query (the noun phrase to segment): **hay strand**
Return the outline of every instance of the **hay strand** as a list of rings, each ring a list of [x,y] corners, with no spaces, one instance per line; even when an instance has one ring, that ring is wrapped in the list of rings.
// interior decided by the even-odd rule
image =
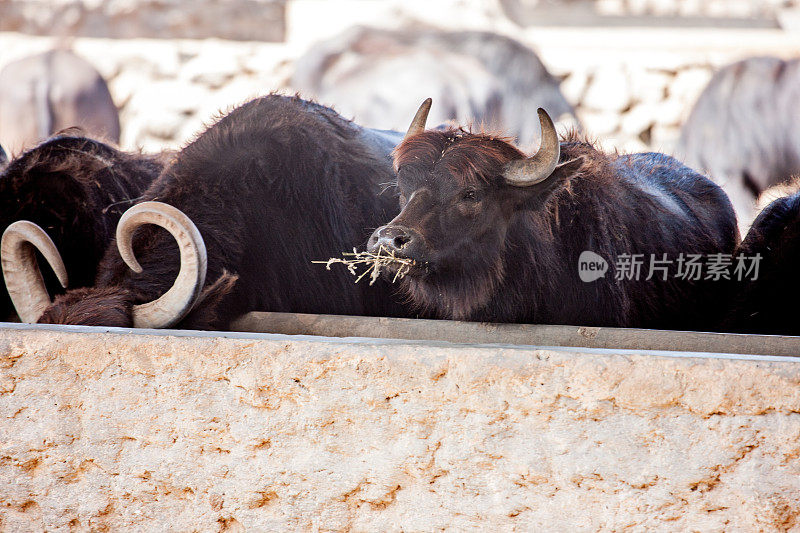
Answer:
[[[378,278],[382,268],[391,265],[399,265],[397,270],[392,280],[392,284],[404,277],[415,263],[415,261],[409,258],[397,257],[393,251],[388,251],[384,247],[380,247],[376,253],[368,252],[358,252],[354,247],[353,252],[342,252],[343,258],[331,258],[325,261],[312,261],[312,263],[325,265],[327,270],[331,270],[331,265],[336,264],[341,264],[345,265],[349,272],[356,277],[355,283],[357,283],[369,274],[369,285],[373,285]],[[356,267],[367,266],[366,270],[359,274]]]

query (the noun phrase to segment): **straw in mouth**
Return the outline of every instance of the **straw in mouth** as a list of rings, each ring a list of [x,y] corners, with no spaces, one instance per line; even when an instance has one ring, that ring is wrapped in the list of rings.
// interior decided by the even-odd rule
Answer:
[[[350,273],[356,277],[355,284],[369,274],[370,276],[370,286],[378,279],[382,268],[392,265],[399,265],[392,280],[393,283],[402,278],[407,274],[415,263],[413,259],[397,257],[393,251],[388,251],[384,247],[380,247],[376,253],[370,252],[358,252],[354,247],[353,252],[342,252],[343,258],[331,258],[326,261],[312,261],[312,263],[319,264],[325,264],[327,269],[330,270],[332,265],[337,263],[345,265]],[[357,266],[367,266],[368,268],[363,272],[359,274],[357,270]]]

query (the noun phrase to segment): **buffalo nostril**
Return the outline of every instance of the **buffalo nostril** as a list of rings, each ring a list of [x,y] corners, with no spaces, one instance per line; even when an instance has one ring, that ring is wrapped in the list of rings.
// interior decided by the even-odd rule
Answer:
[[[374,253],[383,248],[387,252],[397,252],[404,248],[407,248],[414,239],[413,234],[405,228],[397,226],[383,226],[375,231],[370,237],[368,241],[368,250]]]
[[[401,248],[410,241],[410,237],[406,235],[399,235],[394,238],[393,243],[396,248]]]

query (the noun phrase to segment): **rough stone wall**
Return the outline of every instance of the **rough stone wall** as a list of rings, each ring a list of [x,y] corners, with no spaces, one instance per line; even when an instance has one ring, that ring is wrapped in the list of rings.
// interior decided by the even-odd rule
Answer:
[[[651,57],[643,61],[639,53],[628,50],[629,57],[623,52],[610,51],[603,54],[601,61],[586,62],[585,58],[590,54],[588,50],[575,52],[579,60],[559,62],[555,70],[563,76],[562,90],[569,101],[576,102],[576,112],[588,136],[598,139],[606,149],[631,152],[652,150],[670,152],[678,139],[681,127],[698,97],[716,69],[724,65],[703,54],[680,53],[664,54],[652,53]]]
[[[285,0],[238,0],[232,1],[194,0],[4,0],[0,4],[0,31],[11,31],[39,35],[82,36],[120,38],[205,38],[212,37],[240,40],[282,41],[285,34]]]
[[[781,10],[800,6],[800,2],[793,0],[596,0],[598,11],[605,13],[632,15],[681,16],[734,17],[775,17]]]
[[[134,530],[141,531],[347,530],[414,531],[449,529],[549,531],[688,530],[799,531],[800,517],[800,359],[671,357],[642,354],[596,354],[523,348],[417,344],[400,341],[349,341],[262,335],[233,339],[109,333],[71,333],[54,328],[0,331],[0,531]]]
[[[119,109],[122,128],[121,145],[126,149],[142,149],[149,152],[179,148],[218,114],[251,98],[282,87],[286,73],[288,52],[285,46],[271,43],[226,41],[217,39],[201,40],[169,40],[141,39],[127,40],[80,38],[71,41],[72,50],[92,62],[108,82],[112,96]],[[55,41],[51,38],[26,36],[10,33],[0,33],[0,47],[5,49],[0,63],[48,49]]]
[[[508,3],[516,3],[530,9],[554,7],[572,7],[584,5],[592,8],[597,14],[604,15],[638,16],[719,17],[775,17],[781,10],[800,7],[798,0],[501,0]]]

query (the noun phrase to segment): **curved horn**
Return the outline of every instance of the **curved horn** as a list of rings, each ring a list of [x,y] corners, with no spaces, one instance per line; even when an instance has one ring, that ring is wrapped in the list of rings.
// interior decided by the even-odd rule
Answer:
[[[21,320],[27,323],[35,323],[49,305],[51,301],[38,266],[34,250],[38,250],[44,257],[56,275],[62,287],[66,288],[68,283],[67,271],[58,250],[50,237],[37,225],[29,221],[21,220],[13,223],[7,227],[0,242],[0,260],[7,290],[14,306]]]
[[[431,108],[432,102],[432,98],[426,98],[421,105],[416,113],[406,134],[404,140],[416,134],[424,132],[426,125],[428,115]]]
[[[141,273],[142,269],[133,252],[132,240],[135,230],[145,224],[153,224],[168,230],[178,243],[180,254],[180,270],[173,286],[165,293],[153,302],[133,306],[133,325],[138,328],[163,328],[173,325],[183,318],[192,308],[204,285],[207,267],[207,258],[205,244],[195,224],[182,212],[176,208],[162,202],[148,201],[136,205],[127,210],[120,219],[116,233],[117,245],[123,261],[135,272]]]
[[[560,156],[560,143],[553,123],[550,117],[544,109],[540,108],[537,111],[539,117],[542,133],[540,147],[537,153],[531,157],[510,162],[505,168],[504,177],[507,183],[514,186],[526,187],[540,182],[550,176],[557,166]]]

